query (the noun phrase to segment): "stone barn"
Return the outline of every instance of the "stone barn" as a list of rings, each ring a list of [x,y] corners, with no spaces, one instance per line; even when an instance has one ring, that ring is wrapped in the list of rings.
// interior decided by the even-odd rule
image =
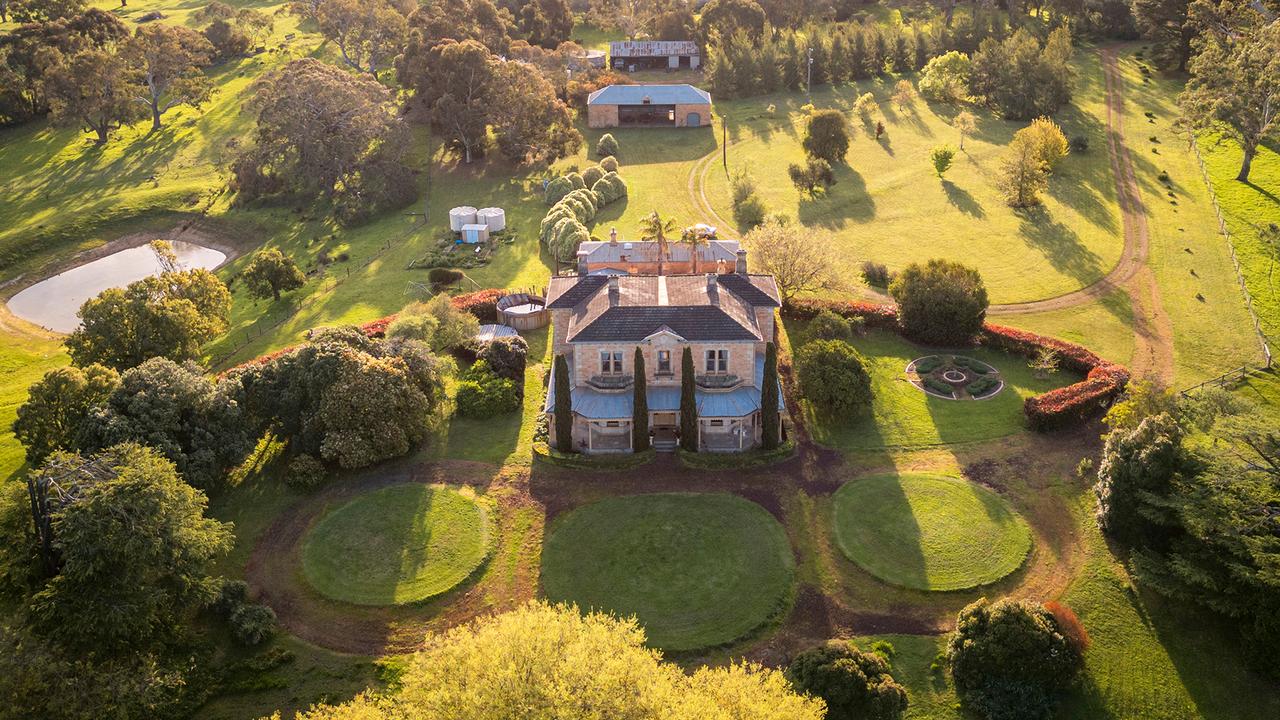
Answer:
[[[612,85],[600,89],[590,95],[587,103],[589,128],[638,127],[694,127],[709,126],[711,117],[711,95],[705,91],[687,84],[675,85]]]
[[[616,41],[610,43],[610,65],[613,69],[629,71],[649,69],[698,69],[700,65],[700,53],[697,42],[683,40],[681,41]]]

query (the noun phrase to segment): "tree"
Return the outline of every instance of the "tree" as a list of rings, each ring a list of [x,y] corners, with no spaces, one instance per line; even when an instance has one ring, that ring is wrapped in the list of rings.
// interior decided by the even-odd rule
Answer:
[[[1195,43],[1200,52],[1188,63],[1191,75],[1180,101],[1186,118],[1195,129],[1211,129],[1236,142],[1243,149],[1243,157],[1237,181],[1248,182],[1252,162],[1261,143],[1276,137],[1280,119],[1280,22],[1271,21],[1264,24],[1260,21],[1256,25],[1221,34],[1211,33]]]
[[[913,263],[897,274],[889,288],[890,294],[898,304],[899,321],[905,333],[924,343],[937,346],[952,347],[967,345],[982,328],[989,301],[982,279],[978,272],[959,263],[941,259],[934,259],[923,265]]]
[[[318,7],[317,18],[322,35],[337,45],[343,63],[356,70],[376,76],[380,70],[389,66],[391,61],[403,46],[408,32],[408,24],[404,15],[385,0],[324,0]]]
[[[1151,41],[1151,57],[1156,64],[1164,69],[1184,72],[1192,55],[1192,40],[1197,36],[1197,29],[1188,11],[1193,3],[1189,0],[1131,0],[1131,9],[1134,20],[1143,37]]]
[[[510,34],[514,28],[514,22],[510,11],[506,8],[499,9],[491,0],[443,0],[445,1],[420,4],[407,18],[410,30],[409,39],[401,56],[397,61],[397,70],[402,84],[409,85],[401,67],[420,65],[428,60],[427,55],[432,48],[449,40],[459,41],[476,40],[494,54],[505,55],[511,46]]]
[[[797,189],[805,192],[812,196],[820,188],[825,190],[835,183],[834,173],[829,163],[825,159],[809,157],[804,165],[793,163],[788,166],[788,174],[793,184]]]
[[[450,146],[460,150],[465,163],[470,163],[474,156],[482,155],[487,126],[488,99],[493,76],[489,52],[484,46],[472,39],[461,42],[446,41],[427,50],[425,58],[416,58],[408,48],[398,61],[397,68],[401,82],[415,91],[414,100],[426,113],[433,125],[443,130]]]
[[[567,105],[556,96],[553,86],[536,67],[522,62],[495,62],[487,119],[495,138],[499,152],[507,159],[519,163],[530,162],[549,163],[576,152],[582,141],[581,133],[574,127],[572,113]]]
[[[421,341],[404,338],[374,340],[353,327],[314,330],[310,342],[267,362],[238,369],[229,379],[239,385],[238,400],[256,432],[270,430],[289,444],[290,452],[310,454],[347,469],[363,467],[389,458],[403,455],[427,438],[431,420],[445,401],[442,364]]]
[[[1060,127],[1050,119],[1042,117],[1033,120],[1031,124],[1017,131],[1014,136],[1015,142],[1027,142],[1034,151],[1035,155],[1044,165],[1046,172],[1052,172],[1062,160],[1066,158],[1069,152],[1069,144]]]
[[[644,355],[640,347],[635,347],[634,358],[632,444],[634,453],[648,450],[650,446],[649,431],[649,413],[647,403],[647,384]]]
[[[892,678],[888,662],[879,655],[862,651],[847,641],[831,641],[825,644],[804,651],[797,655],[785,671],[786,676],[796,690],[824,701],[827,709],[826,720],[897,720],[908,706],[908,698],[905,689]]]
[[[962,152],[965,136],[972,136],[976,131],[976,117],[971,113],[967,111],[962,111],[953,118],[952,124],[960,134],[959,147]]]
[[[602,158],[616,156],[619,152],[619,143],[611,133],[605,133],[598,140],[595,148],[597,156]]]
[[[1118,427],[1108,434],[1094,489],[1097,500],[1097,517],[1100,527],[1110,535],[1126,543],[1153,542],[1157,536],[1167,536],[1173,520],[1163,499],[1170,491],[1178,476],[1191,468],[1190,459],[1182,448],[1183,431],[1169,414],[1161,413],[1144,419],[1134,428]]]
[[[149,108],[152,119],[152,133],[160,129],[162,114],[179,105],[198,107],[210,97],[213,85],[201,70],[213,60],[214,48],[207,39],[197,32],[184,27],[158,24],[140,26],[122,51],[129,66],[139,75],[141,92],[137,99]]]
[[[572,442],[573,418],[569,372],[566,360],[563,354],[557,354],[554,361],[555,391],[556,395],[553,409],[557,451],[567,453],[573,450]]]
[[[500,718],[512,716],[512,708],[538,708],[537,716],[564,718],[593,717],[644,720],[688,720],[732,717],[759,720],[822,720],[822,702],[796,695],[779,672],[751,664],[736,664],[687,672],[644,645],[644,632],[633,619],[619,619],[597,612],[581,613],[575,607],[532,602],[506,613],[488,616],[430,637],[423,649],[408,658],[401,683],[389,698],[366,694],[337,707],[318,705],[298,718],[304,720],[392,720],[408,717]]]
[[[1053,615],[1040,604],[1024,600],[1005,599],[992,604],[983,598],[965,607],[958,615],[956,628],[949,641],[946,656],[957,691],[965,705],[990,720],[1044,720],[1052,714],[1057,695],[1074,684],[1083,666],[1082,650],[1065,636]]]
[[[1074,78],[1070,63],[1073,52],[1069,31],[1064,27],[1052,32],[1044,46],[1028,31],[1022,28],[1001,42],[991,37],[984,40],[972,58],[970,93],[982,99],[1007,119],[1022,119],[1052,115],[1070,100]]]
[[[181,477],[194,486],[207,489],[219,487],[227,472],[240,463],[249,452],[256,438],[250,438],[240,407],[231,396],[233,387],[220,385],[204,376],[194,364],[181,365],[164,358],[153,358],[122,373],[118,384],[104,401],[87,415],[81,426],[77,446],[80,450],[93,452],[124,443],[146,444],[173,462]]]
[[[691,9],[686,6],[679,6],[660,14],[653,19],[654,37],[659,40],[693,40],[697,35],[697,22]]]
[[[112,130],[141,116],[136,98],[136,87],[130,80],[127,64],[121,55],[111,50],[89,47],[67,55],[58,54],[49,59],[43,74],[43,87],[53,121],[65,125],[80,125],[95,134],[97,146],[105,144]]]
[[[372,78],[359,76],[311,57],[292,62],[258,79],[250,106],[257,113],[253,141],[233,163],[233,187],[247,200],[281,194],[305,198],[324,197],[330,199],[347,220],[356,220],[378,209],[401,206],[412,200],[417,192],[411,174],[399,158],[407,142],[405,124],[395,116],[389,92]]]
[[[1033,359],[1028,363],[1028,367],[1033,370],[1035,376],[1039,379],[1047,379],[1059,370],[1060,362],[1060,358],[1058,352],[1052,348],[1045,347],[1037,350]]]
[[[521,9],[519,16],[519,23],[530,43],[550,49],[555,48],[570,38],[574,22],[572,10],[567,0],[528,0]]]
[[[665,262],[669,253],[668,248],[668,236],[674,234],[677,230],[677,223],[673,217],[662,218],[656,210],[640,220],[640,239],[647,242],[652,241],[657,242],[659,248],[658,261],[658,275],[664,274]]]
[[[892,99],[899,109],[906,109],[914,103],[916,96],[916,91],[909,80],[903,79],[895,83]]]
[[[802,141],[802,147],[807,155],[824,160],[831,164],[844,162],[850,143],[846,122],[843,115],[838,111],[833,109],[815,111],[808,118],[805,136]]]
[[[681,363],[680,445],[682,449],[691,452],[698,452],[700,436],[696,394],[695,389],[695,369],[691,348],[687,346],[683,348]]]
[[[796,354],[796,372],[801,394],[821,412],[836,414],[854,413],[871,402],[872,395],[870,376],[866,368],[866,361],[856,349],[847,342],[838,340],[817,340],[804,344]]]
[[[17,410],[12,432],[25,447],[27,461],[33,464],[40,463],[54,451],[74,448],[83,424],[90,412],[105,401],[118,384],[120,376],[112,369],[95,363],[83,368],[72,366],[51,370],[29,388],[27,400]]]
[[[111,13],[94,8],[69,18],[24,24],[11,28],[0,36],[0,117],[11,123],[20,122],[50,112],[44,77],[51,63],[87,48],[110,50],[129,35],[129,29]]]
[[[63,486],[74,485],[76,492],[50,510],[51,543],[59,561],[57,572],[31,597],[30,612],[35,625],[45,635],[68,647],[107,653],[130,648],[143,648],[174,636],[190,612],[215,600],[221,583],[209,575],[214,561],[232,549],[231,525],[206,517],[207,497],[180,479],[171,463],[153,450],[136,445],[120,445],[89,458],[56,453],[37,474],[35,483],[55,479]]]
[[[123,288],[110,288],[84,303],[78,313],[83,324],[64,340],[73,362],[81,367],[97,362],[119,370],[129,369],[152,357],[165,357],[178,362],[199,357],[200,346],[226,331],[231,302],[230,294],[225,285],[214,274],[202,269],[168,272],[136,281]]]
[[[701,273],[701,249],[709,246],[712,237],[705,228],[697,226],[690,226],[681,231],[680,242],[689,246],[692,273],[697,274]]]
[[[931,58],[922,70],[919,82],[919,92],[928,99],[942,102],[953,103],[961,102],[967,98],[972,64],[968,56],[958,51],[953,50],[944,54]]]
[[[778,447],[781,442],[781,421],[779,409],[779,393],[776,345],[771,341],[766,343],[765,357],[761,393],[762,449],[769,450]]]
[[[255,252],[248,265],[241,271],[240,276],[254,296],[260,298],[270,297],[278,302],[281,293],[302,287],[307,279],[291,257],[286,256],[277,248],[269,248]]]
[[[839,290],[844,284],[833,266],[825,239],[806,228],[772,217],[744,236],[744,242],[763,271],[773,276],[784,305],[799,294]]]
[[[930,159],[937,175],[941,178],[947,170],[951,167],[956,151],[948,146],[942,145],[933,147],[930,153]]]
[[[763,35],[765,23],[765,13],[759,4],[753,0],[710,0],[702,9],[699,19],[699,31],[701,43],[705,48],[710,42],[712,37],[729,38],[739,31],[743,31],[753,41],[759,40]]]
[[[1048,186],[1048,170],[1045,163],[1041,158],[1039,149],[1026,138],[1016,136],[1010,146],[1009,153],[1001,162],[1001,173],[997,178],[997,185],[1009,205],[1016,208],[1025,208],[1040,204],[1040,195]]]

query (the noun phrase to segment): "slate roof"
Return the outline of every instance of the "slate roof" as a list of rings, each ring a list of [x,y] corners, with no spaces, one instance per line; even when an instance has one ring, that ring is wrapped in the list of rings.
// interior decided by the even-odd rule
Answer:
[[[768,283],[757,281],[764,276],[747,276],[736,274],[721,274],[718,279],[719,283],[731,292],[753,306],[762,307],[781,307],[781,303],[777,295],[776,284],[770,279]]]
[[[591,93],[588,98],[587,105],[645,105],[645,97],[649,100],[648,104],[661,105],[696,104],[711,104],[711,95],[707,92],[687,84],[679,85],[610,85]]]
[[[552,309],[570,309],[589,298],[607,284],[607,278],[602,276],[576,277],[556,277],[552,279],[548,289],[547,308]]]
[[[664,326],[687,340],[694,341],[759,341],[759,332],[748,328],[719,307],[705,305],[701,306],[609,307],[570,338],[570,342],[591,342],[598,343],[642,341]]]

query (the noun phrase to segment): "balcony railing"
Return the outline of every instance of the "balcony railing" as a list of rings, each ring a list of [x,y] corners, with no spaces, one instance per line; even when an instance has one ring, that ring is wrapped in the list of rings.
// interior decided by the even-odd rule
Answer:
[[[736,375],[728,374],[708,374],[706,375],[695,375],[695,383],[702,388],[711,389],[728,389],[733,388],[742,383],[742,379]]]
[[[612,374],[608,375],[594,375],[589,378],[588,384],[597,389],[606,390],[621,390],[630,387],[634,381],[634,376],[629,374],[624,375],[620,374],[617,375]]]

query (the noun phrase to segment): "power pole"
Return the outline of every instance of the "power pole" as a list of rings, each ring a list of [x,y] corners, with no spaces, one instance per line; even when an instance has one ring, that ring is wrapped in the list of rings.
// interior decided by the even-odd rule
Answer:
[[[729,175],[727,165],[727,118],[721,113],[720,118],[722,122],[722,163],[727,178]]]
[[[807,69],[806,88],[806,92],[808,95],[811,91],[812,68],[813,62],[813,50],[811,47],[807,49]]]

